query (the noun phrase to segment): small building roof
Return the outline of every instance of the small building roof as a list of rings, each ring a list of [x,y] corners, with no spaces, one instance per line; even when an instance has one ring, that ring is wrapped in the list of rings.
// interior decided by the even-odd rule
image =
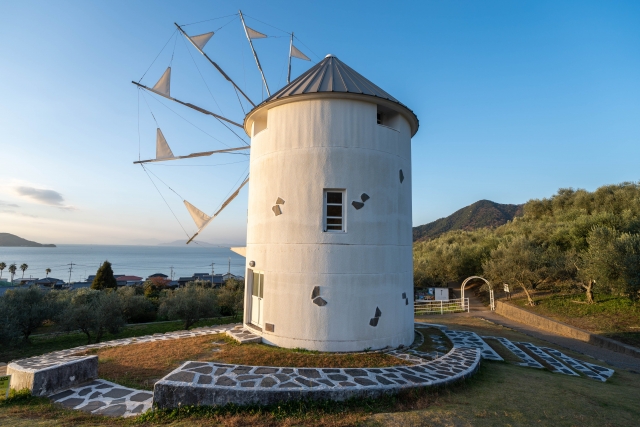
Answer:
[[[125,276],[127,275],[123,276],[117,277],[117,281],[141,281],[142,279],[142,277],[134,276]]]
[[[377,98],[383,101],[382,103],[403,114],[410,123],[412,135],[417,132],[419,124],[418,118],[412,110],[385,91],[357,72],[333,55],[329,54],[321,61],[293,81],[276,92],[248,113],[245,119],[245,130],[249,130],[247,121],[255,112],[264,106],[291,97],[323,93],[332,94],[345,94],[358,95]]]

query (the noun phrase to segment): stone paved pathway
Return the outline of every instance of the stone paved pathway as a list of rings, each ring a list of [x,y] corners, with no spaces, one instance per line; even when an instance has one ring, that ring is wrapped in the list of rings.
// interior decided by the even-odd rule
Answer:
[[[522,366],[542,369],[545,367],[518,347],[512,342],[506,338],[502,337],[483,336],[483,338],[491,338],[497,340],[506,348],[514,354],[514,355],[523,361],[515,364]]]
[[[455,331],[446,329],[442,332],[451,340],[455,347],[462,347],[477,348],[481,350],[482,357],[485,359],[499,361],[503,361],[503,358],[498,355],[495,351],[474,332],[466,331]]]
[[[223,333],[232,328],[230,325],[221,326],[203,327],[187,331],[168,332],[163,334],[159,333],[140,337],[126,338],[82,346],[49,353],[42,355],[18,360],[10,363],[19,368],[24,368],[29,370],[50,368],[67,363],[70,361],[85,358],[87,356],[78,356],[77,354],[93,349],[122,346],[132,344],[171,340]]]
[[[552,372],[556,373],[560,373],[573,376],[579,376],[578,374],[548,354],[543,351],[542,349],[531,343],[525,342],[519,342],[518,344],[524,347],[543,360],[553,368]]]
[[[52,401],[60,404],[69,409],[76,409],[94,414],[118,417],[125,417],[136,416],[150,409],[152,405],[153,392],[137,390],[121,386],[117,384],[103,380],[97,380],[84,386],[72,388],[49,397]]]
[[[254,343],[262,343],[262,337],[254,334],[250,329],[245,328],[241,325],[240,325],[226,331],[226,334],[237,341],[241,344]]]
[[[614,371],[608,368],[581,361],[570,357],[557,350],[545,347],[541,347],[544,351],[558,359],[562,360],[572,368],[580,372],[590,378],[604,382],[613,375]]]

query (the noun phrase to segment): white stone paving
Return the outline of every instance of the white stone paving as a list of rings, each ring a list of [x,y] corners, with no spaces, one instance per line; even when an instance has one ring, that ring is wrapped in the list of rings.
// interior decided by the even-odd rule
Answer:
[[[94,414],[117,417],[128,417],[140,415],[148,410],[152,407],[153,393],[149,391],[145,391],[124,387],[114,383],[104,380],[96,380],[88,384],[79,387],[75,387],[49,397],[52,401],[60,404],[69,409],[75,409]]]
[[[483,358],[485,359],[497,361],[503,361],[503,358],[498,355],[495,351],[474,332],[466,331],[455,331],[446,329],[442,331],[451,341],[454,345],[454,348],[460,347],[463,348],[476,348],[480,350]]]
[[[568,356],[557,350],[545,347],[541,347],[541,349],[558,359],[560,359],[572,368],[580,372],[589,378],[605,382],[614,372],[613,370],[600,366],[581,361]]]
[[[572,370],[562,363],[555,359],[540,348],[535,345],[531,343],[525,342],[519,342],[518,344],[522,345],[534,354],[542,359],[547,363],[553,368],[552,372],[564,374],[574,376],[580,376]]]
[[[497,340],[517,357],[523,361],[515,364],[521,366],[542,369],[545,367],[538,362],[518,347],[512,342],[506,338],[502,337],[483,336],[483,338],[491,338]]]

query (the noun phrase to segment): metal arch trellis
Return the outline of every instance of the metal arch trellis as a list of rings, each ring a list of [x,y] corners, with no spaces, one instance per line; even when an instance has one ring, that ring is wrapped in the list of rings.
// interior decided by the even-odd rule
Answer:
[[[470,276],[463,281],[461,285],[461,300],[464,301],[464,290],[467,283],[472,280],[478,279],[484,281],[487,285],[489,289],[490,301],[490,305],[491,311],[495,311],[495,307],[494,292],[492,284],[489,281],[482,277],[478,276]]]

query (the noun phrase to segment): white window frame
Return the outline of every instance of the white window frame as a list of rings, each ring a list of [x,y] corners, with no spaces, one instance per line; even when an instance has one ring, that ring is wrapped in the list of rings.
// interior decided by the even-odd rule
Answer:
[[[346,220],[346,216],[347,210],[345,205],[347,198],[346,189],[324,189],[323,194],[323,203],[322,207],[323,211],[323,231],[327,233],[347,233]],[[342,207],[342,217],[327,217],[327,206],[338,206],[338,204],[328,203],[327,199],[328,193],[342,193],[342,202],[340,206]],[[328,229],[328,219],[333,219],[336,218],[340,218],[342,230],[332,230]]]

